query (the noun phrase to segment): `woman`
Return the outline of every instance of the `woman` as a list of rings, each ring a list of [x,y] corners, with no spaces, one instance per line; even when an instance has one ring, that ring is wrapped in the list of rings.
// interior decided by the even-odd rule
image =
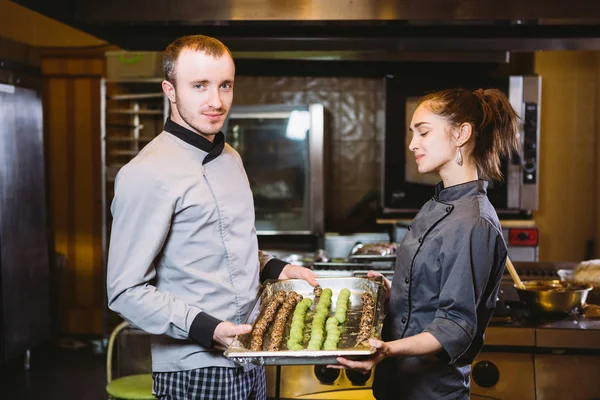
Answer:
[[[497,215],[486,194],[487,182],[479,178],[501,180],[500,158],[517,150],[519,145],[519,118],[502,92],[492,89],[471,92],[463,89],[451,89],[431,94],[423,98],[413,116],[410,127],[413,136],[410,145],[420,173],[438,173],[441,179],[431,200],[424,205],[409,228],[399,247],[389,301],[389,311],[384,322],[382,336],[385,341],[369,340],[377,350],[373,357],[365,361],[337,360],[345,367],[365,372],[377,365],[373,389],[376,399],[469,399],[470,365],[482,348],[484,332],[495,308],[496,297],[508,253]],[[380,275],[370,270],[369,277]]]

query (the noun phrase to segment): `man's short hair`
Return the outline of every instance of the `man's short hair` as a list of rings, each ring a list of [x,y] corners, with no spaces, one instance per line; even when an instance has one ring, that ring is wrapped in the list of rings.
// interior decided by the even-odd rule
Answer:
[[[179,38],[169,45],[165,50],[162,61],[165,79],[175,85],[176,78],[175,75],[175,65],[182,50],[187,49],[195,51],[203,52],[210,56],[217,58],[227,53],[231,58],[231,51],[222,42],[212,37],[201,35],[187,35]]]

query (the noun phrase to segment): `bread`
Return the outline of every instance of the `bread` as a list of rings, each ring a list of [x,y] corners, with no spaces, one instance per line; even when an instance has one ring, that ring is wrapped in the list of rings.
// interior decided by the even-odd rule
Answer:
[[[600,287],[600,259],[595,259],[593,260],[583,261],[575,267],[573,276],[575,281],[583,283],[591,284],[597,287]]]

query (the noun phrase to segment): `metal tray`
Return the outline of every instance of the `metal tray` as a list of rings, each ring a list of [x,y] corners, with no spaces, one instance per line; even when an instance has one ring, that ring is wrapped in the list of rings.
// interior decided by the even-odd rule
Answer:
[[[287,322],[283,342],[279,351],[250,351],[250,334],[238,336],[225,352],[225,356],[239,363],[245,364],[250,363],[261,365],[301,365],[338,364],[336,357],[343,357],[354,360],[366,359],[376,351],[372,346],[356,345],[360,319],[362,314],[362,292],[367,291],[372,293],[375,299],[375,311],[371,337],[380,338],[383,319],[385,315],[384,304],[386,297],[386,289],[381,278],[372,280],[360,277],[341,277],[339,278],[318,278],[319,285],[324,289],[329,287],[333,293],[330,315],[333,315],[338,294],[343,288],[347,288],[351,291],[350,302],[347,314],[347,320],[343,327],[338,349],[333,351],[318,350],[314,351],[306,349],[307,344],[310,338],[310,330],[314,313],[314,303],[307,315],[303,344],[305,349],[297,351],[288,350],[286,345],[289,335],[291,316]],[[268,281],[263,285],[256,302],[245,323],[253,325],[260,315],[264,307],[278,290],[295,291],[304,296],[314,300],[313,289],[305,280],[295,280]],[[272,323],[264,337],[263,349],[268,348]]]
[[[362,269],[360,270],[368,269],[379,270],[384,269],[388,270],[393,268],[393,263],[389,262],[376,262],[372,263],[354,262],[316,262],[312,264],[313,269],[326,270],[349,270]]]
[[[365,262],[395,262],[397,256],[396,254],[386,255],[371,255],[353,254],[348,257],[349,261],[350,260]]]

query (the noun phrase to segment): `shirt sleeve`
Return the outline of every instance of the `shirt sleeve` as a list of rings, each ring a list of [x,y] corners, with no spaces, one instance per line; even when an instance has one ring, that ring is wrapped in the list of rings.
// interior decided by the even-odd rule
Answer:
[[[479,218],[473,221],[460,220],[452,232],[447,233],[442,244],[438,261],[442,268],[441,289],[439,297],[439,305],[433,321],[424,330],[431,333],[440,343],[450,358],[450,363],[454,363],[471,346],[477,327],[477,309],[481,301],[495,264],[498,264],[496,250],[502,238],[497,229],[486,220]]]
[[[272,279],[277,279],[281,273],[283,269],[288,263],[273,257],[270,253],[263,251],[259,251],[260,271],[260,279],[261,283],[267,280]]]
[[[220,321],[202,312],[200,308],[188,304],[173,294],[159,291],[152,283],[156,276],[154,261],[161,251],[170,230],[172,216],[175,209],[176,199],[172,197],[153,173],[138,165],[129,164],[121,169],[115,182],[115,195],[111,208],[113,216],[107,271],[107,288],[108,306],[132,324],[152,334],[165,334],[177,339],[186,339],[190,337],[205,347],[210,347],[214,329]]]

